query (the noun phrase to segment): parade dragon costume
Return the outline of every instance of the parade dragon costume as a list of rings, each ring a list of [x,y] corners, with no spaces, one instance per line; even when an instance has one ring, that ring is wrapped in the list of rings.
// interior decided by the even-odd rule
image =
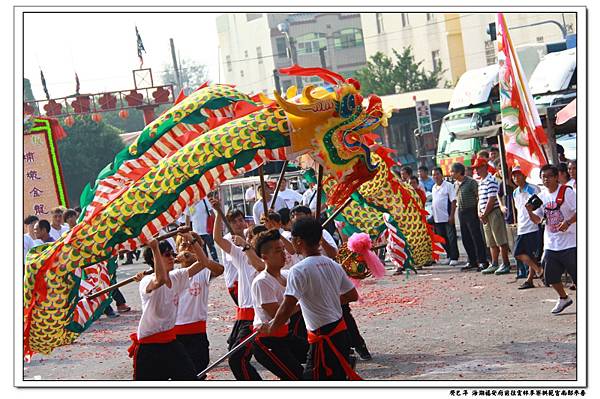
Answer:
[[[116,155],[113,161],[99,174],[94,187],[87,187],[81,195],[82,214],[77,225],[57,241],[37,247],[28,254],[25,265],[24,288],[24,356],[29,357],[36,352],[48,354],[56,347],[69,344],[100,315],[106,298],[99,297],[97,302],[87,301],[84,294],[94,286],[104,288],[114,281],[114,259],[120,251],[138,248],[149,241],[168,225],[177,220],[187,207],[204,198],[222,182],[241,175],[267,162],[291,159],[306,154],[322,165],[332,189],[328,191],[328,204],[335,208],[357,190],[368,205],[367,209],[389,214],[405,235],[413,256],[431,257],[432,236],[421,213],[422,209],[406,198],[417,198],[408,186],[394,184],[384,152],[375,143],[371,132],[380,125],[384,117],[380,98],[371,95],[364,107],[358,82],[325,69],[294,66],[280,71],[285,74],[301,76],[317,76],[330,85],[329,89],[307,85],[299,95],[294,87],[289,88],[284,98],[276,92],[274,101],[262,95],[250,97],[227,85],[204,85],[186,97],[180,95],[174,106],[145,127],[136,141]],[[371,234],[381,227],[382,220],[367,227],[344,213],[356,229]]]

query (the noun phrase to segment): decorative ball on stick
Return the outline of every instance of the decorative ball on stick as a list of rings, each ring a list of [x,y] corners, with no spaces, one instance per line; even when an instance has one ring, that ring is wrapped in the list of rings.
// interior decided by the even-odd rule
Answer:
[[[94,122],[99,123],[102,119],[102,115],[98,113],[93,113],[95,114],[92,114],[91,118]]]
[[[65,116],[64,123],[67,127],[71,127],[73,126],[75,121],[74,120],[73,116],[70,115],[66,117]]]

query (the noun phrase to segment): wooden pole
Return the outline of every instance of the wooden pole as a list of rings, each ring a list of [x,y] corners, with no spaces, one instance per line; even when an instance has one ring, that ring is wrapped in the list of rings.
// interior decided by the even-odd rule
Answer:
[[[347,199],[339,208],[334,211],[322,225],[323,228],[335,218],[338,214],[342,212],[345,207],[352,201],[352,197],[351,196],[347,198]]]
[[[236,234],[234,232],[229,222],[225,216],[220,206],[218,207],[213,207],[223,221],[225,225],[229,232],[232,236]]]
[[[86,297],[89,301],[96,298],[115,289],[119,288],[132,282],[135,281],[135,276],[126,279],[116,284],[110,286],[100,291],[94,293]],[[149,275],[153,273],[154,271],[153,269],[149,269],[144,271],[144,275]]]
[[[318,168],[317,185],[316,189],[317,191],[317,196],[316,213],[315,217],[319,220],[320,220],[321,208],[322,190],[323,170],[323,166],[319,164]]]
[[[260,180],[262,195],[262,200],[264,213],[265,217],[268,215],[268,207],[266,195],[266,187],[264,179],[264,174],[263,165],[260,165],[258,168]]]
[[[259,331],[255,331],[254,333],[249,336],[212,364],[205,369],[197,375],[197,378],[200,379],[204,377],[209,371],[213,369],[231,356],[242,348],[247,344],[254,340],[259,333]]]
[[[274,211],[275,202],[279,193],[283,179],[284,179],[285,171],[289,161],[285,160],[283,165],[276,185],[274,193],[272,197],[269,209]]]

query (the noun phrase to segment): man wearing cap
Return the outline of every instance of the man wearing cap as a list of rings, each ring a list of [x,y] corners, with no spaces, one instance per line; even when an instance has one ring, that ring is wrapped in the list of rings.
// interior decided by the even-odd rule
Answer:
[[[528,183],[520,167],[516,166],[512,171],[511,175],[513,182],[518,186],[513,192],[514,203],[517,214],[517,237],[514,248],[513,254],[516,258],[529,266],[529,270],[527,279],[518,289],[523,289],[534,288],[533,280],[536,274],[539,276],[542,274],[542,268],[536,261],[541,242],[541,232],[538,226],[530,220],[527,210],[525,206],[531,197],[540,193],[540,189],[535,185]]]
[[[473,167],[481,179],[478,190],[478,207],[479,217],[483,225],[485,239],[487,244],[490,249],[492,260],[492,264],[481,272],[484,274],[506,274],[510,272],[510,265],[508,257],[508,238],[506,226],[497,198],[499,189],[498,181],[488,171],[489,165],[487,159],[479,157],[474,162]],[[503,264],[500,268],[498,265],[498,259],[501,251]]]

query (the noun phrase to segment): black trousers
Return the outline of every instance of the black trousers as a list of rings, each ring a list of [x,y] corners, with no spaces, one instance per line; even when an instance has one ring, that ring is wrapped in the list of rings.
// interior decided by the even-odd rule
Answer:
[[[228,363],[232,372],[237,380],[254,381],[258,381],[262,379],[254,367],[250,363],[253,353],[252,343],[249,343],[243,348],[239,350],[228,358]],[[228,350],[230,350],[252,334],[252,327],[253,321],[249,320],[236,320],[233,327],[232,332],[228,341]]]
[[[212,258],[215,262],[219,262],[219,260],[212,235],[210,234],[202,234],[201,237],[204,242],[204,250],[208,255],[209,251]]]
[[[366,346],[366,344],[358,329],[357,324],[351,312],[349,304],[343,304],[342,307],[343,314],[343,318],[347,326],[347,330],[349,335],[350,341],[350,347],[355,348]]]
[[[258,337],[253,343],[253,350],[254,356],[258,362],[282,380],[302,380],[303,368],[301,364],[292,352],[289,337]]]
[[[184,347],[188,355],[193,362],[196,373],[197,374],[205,370],[209,363],[209,343],[206,333],[199,333],[197,334],[193,334],[177,335],[177,339]]]
[[[468,256],[468,260],[471,265],[476,265],[479,263],[487,263],[486,248],[484,241],[479,218],[476,207],[471,209],[459,210],[458,213],[461,230],[463,245]]]
[[[119,306],[127,303],[125,298],[118,288],[113,290],[113,299],[114,299],[117,306]]]
[[[299,311],[290,316],[289,331],[288,335],[290,347],[294,356],[295,356],[299,363],[304,364],[306,362],[309,345],[307,339],[307,332],[305,323],[301,311]]]
[[[347,376],[341,364],[333,351],[325,341],[323,347],[326,366],[333,372],[328,376],[320,361],[316,356],[318,344],[310,344],[307,361],[303,376],[305,380],[346,380]],[[345,359],[349,363],[350,345],[350,339],[347,329],[329,338],[332,343]],[[334,322],[321,327],[314,333],[321,334],[328,334],[335,329],[341,320]]]
[[[140,344],[135,355],[134,366],[134,380],[151,381],[178,380],[197,380],[194,365],[192,361],[186,352],[182,343],[176,340],[169,343],[163,344]]]
[[[439,235],[444,238],[446,242],[442,245],[447,254],[449,260],[458,260],[459,256],[459,252],[457,244],[457,235],[455,225],[447,222],[445,223],[434,223],[434,227],[435,233]]]

